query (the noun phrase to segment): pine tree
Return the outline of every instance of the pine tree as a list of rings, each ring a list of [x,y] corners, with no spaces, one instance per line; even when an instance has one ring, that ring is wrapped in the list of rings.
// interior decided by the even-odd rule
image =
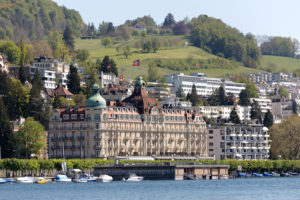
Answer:
[[[292,110],[293,114],[298,114],[297,104],[295,100],[293,100],[292,105]]]
[[[72,31],[69,25],[67,25],[66,28],[63,33],[63,39],[67,47],[68,47],[73,50],[74,50],[74,40],[73,36]]]
[[[240,119],[236,111],[236,109],[234,106],[230,114],[230,120],[232,123],[239,124],[241,123]]]
[[[261,115],[262,114],[261,111],[260,107],[257,101],[254,100],[252,104],[251,103],[251,108],[250,115],[251,113],[250,117],[252,120],[255,119],[259,119],[259,118]]]
[[[247,90],[242,90],[239,95],[239,104],[242,106],[248,106],[250,105],[250,101],[249,92],[248,94]]]
[[[189,96],[189,100],[192,104],[192,106],[197,106],[199,103],[199,95],[198,97],[196,87],[193,83],[192,90],[192,91],[190,95]]]
[[[176,97],[178,97],[184,100],[186,98],[185,95],[184,91],[183,90],[181,84],[176,92]]]
[[[10,122],[8,117],[6,108],[1,97],[0,98],[0,139],[1,157],[2,158],[10,158],[14,156],[15,150],[15,138],[11,128]]]
[[[105,73],[114,73],[117,77],[118,75],[118,70],[116,64],[114,60],[109,58],[109,56],[105,56],[100,64],[99,70],[100,72],[103,71]],[[99,64],[99,61],[96,62]]]
[[[219,105],[225,105],[226,103],[226,96],[225,91],[223,86],[220,86],[218,90],[218,97]]]
[[[68,76],[67,84],[69,91],[73,93],[74,94],[79,94],[81,90],[80,85],[80,80],[79,75],[77,69],[77,68],[72,65],[71,64],[70,69]]]
[[[165,18],[163,25],[163,27],[169,27],[173,26],[176,22],[173,15],[170,13],[168,13],[168,14]]]
[[[265,115],[263,123],[265,127],[266,126],[268,128],[270,128],[273,124],[273,116],[270,110],[269,109]]]

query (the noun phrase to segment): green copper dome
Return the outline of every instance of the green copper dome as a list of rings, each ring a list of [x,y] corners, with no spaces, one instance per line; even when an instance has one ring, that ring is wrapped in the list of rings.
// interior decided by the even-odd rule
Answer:
[[[95,83],[92,87],[92,95],[86,102],[86,107],[102,108],[106,108],[106,100],[100,95],[99,90],[99,86]]]

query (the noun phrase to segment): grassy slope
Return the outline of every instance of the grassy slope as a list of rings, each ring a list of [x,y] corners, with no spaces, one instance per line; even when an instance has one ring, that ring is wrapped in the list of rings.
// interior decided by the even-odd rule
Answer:
[[[273,56],[263,56],[262,63],[262,67],[265,68],[266,68],[272,63],[276,64],[277,68],[277,71],[282,71],[283,69],[287,71],[287,72],[291,72],[295,70],[296,69],[300,69],[300,59],[296,59],[287,57]]]
[[[101,40],[81,40],[77,39],[76,42],[76,49],[88,49],[90,53],[91,59],[102,58],[106,55],[112,57],[116,62],[119,69],[120,74],[124,74],[125,77],[134,78],[138,75],[147,75],[147,62],[142,60],[149,59],[185,59],[189,58],[196,59],[201,59],[216,58],[216,56],[207,53],[201,49],[192,46],[184,47],[183,42],[178,42],[177,46],[172,47],[167,49],[162,49],[155,53],[150,53],[146,54],[137,52],[137,49],[132,48],[131,50],[133,53],[127,59],[123,56],[121,52],[117,52],[115,47],[121,44],[115,44],[110,48],[104,48],[101,44]],[[206,69],[183,71],[172,71],[168,69],[164,68],[159,68],[159,72],[163,75],[171,72],[176,73],[183,72],[187,74],[191,72],[200,72],[205,73],[209,76],[214,77],[219,77],[224,76],[228,74],[245,73],[255,72],[260,70],[249,69],[240,65],[238,65],[232,69]],[[141,62],[141,67],[132,67],[132,61],[140,58]],[[137,40],[131,40],[125,43],[128,44],[132,44]],[[176,39],[176,36],[172,36],[167,38]],[[166,38],[166,36],[160,37],[160,40]],[[180,39],[180,37],[177,36],[177,39]],[[184,41],[182,37],[181,38]]]

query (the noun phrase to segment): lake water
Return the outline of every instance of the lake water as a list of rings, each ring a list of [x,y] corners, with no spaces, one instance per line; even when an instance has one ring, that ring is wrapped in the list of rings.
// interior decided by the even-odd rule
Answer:
[[[117,199],[128,200],[180,200],[184,199],[193,200],[300,200],[300,178],[290,177],[292,178],[256,178],[221,180],[180,181],[145,181],[132,183],[126,182],[96,183],[61,183],[35,184],[4,184],[0,185],[0,200],[85,200],[113,200]]]

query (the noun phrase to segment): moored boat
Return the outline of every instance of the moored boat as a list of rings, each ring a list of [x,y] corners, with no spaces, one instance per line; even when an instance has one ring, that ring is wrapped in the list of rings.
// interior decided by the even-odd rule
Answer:
[[[269,177],[273,177],[276,176],[272,173],[265,172],[264,171],[263,176]]]
[[[124,178],[123,180],[127,182],[138,182],[143,180],[143,177],[142,176],[138,176],[135,174],[130,174],[129,178],[127,179]]]
[[[2,184],[6,183],[6,180],[2,178],[0,178],[0,184]]]
[[[58,182],[71,182],[72,180],[73,179],[69,178],[65,175],[57,174],[55,178],[55,181]]]
[[[251,177],[251,174],[242,172],[239,172],[237,176],[239,178]]]
[[[7,184],[8,183],[16,183],[16,180],[9,178],[4,178]]]
[[[263,177],[263,174],[257,173],[253,172],[255,173],[252,173],[252,176],[257,177]]]
[[[37,178],[36,181],[37,184],[45,184],[49,182],[44,178]]]
[[[31,177],[20,177],[16,179],[16,182],[19,183],[25,184],[34,183],[34,179]]]
[[[97,181],[102,182],[109,182],[113,181],[113,177],[112,177],[108,175],[104,174],[105,175],[100,175],[97,180]]]
[[[78,178],[71,180],[76,183],[87,183],[88,180],[85,178]]]

